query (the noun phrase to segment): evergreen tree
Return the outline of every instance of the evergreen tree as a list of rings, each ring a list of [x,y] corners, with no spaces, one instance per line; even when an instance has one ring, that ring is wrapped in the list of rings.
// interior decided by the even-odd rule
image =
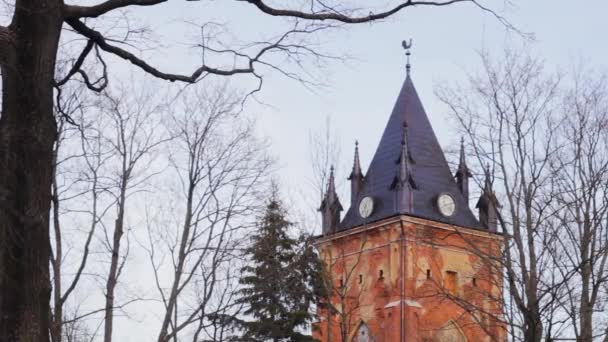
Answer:
[[[312,337],[303,332],[313,318],[311,308],[317,297],[315,283],[320,269],[318,259],[312,245],[310,236],[296,239],[289,236],[289,229],[292,224],[287,220],[285,211],[275,195],[267,206],[264,216],[260,220],[257,234],[252,237],[252,245],[245,251],[252,261],[242,269],[240,297],[238,302],[246,307],[244,313],[246,319],[236,321],[242,332],[242,336],[234,340],[240,341],[313,341]]]

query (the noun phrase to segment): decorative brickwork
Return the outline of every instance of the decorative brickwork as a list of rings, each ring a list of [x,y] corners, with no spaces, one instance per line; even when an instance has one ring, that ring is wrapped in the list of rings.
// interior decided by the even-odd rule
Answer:
[[[316,245],[327,265],[329,282],[335,285],[330,291],[330,304],[322,305],[320,311],[321,320],[316,324],[315,337],[321,341],[342,341],[344,335],[347,341],[364,341],[360,330],[363,325],[370,341],[504,341],[504,325],[497,321],[501,312],[501,281],[500,274],[490,260],[499,255],[503,237],[497,234],[453,226],[423,219],[401,216],[370,225],[360,227],[319,239]],[[330,308],[335,309],[334,313],[330,314]]]

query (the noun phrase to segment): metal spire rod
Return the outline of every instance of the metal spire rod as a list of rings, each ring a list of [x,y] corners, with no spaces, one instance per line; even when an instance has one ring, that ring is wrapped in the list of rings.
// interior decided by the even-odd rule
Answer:
[[[405,40],[402,41],[402,46],[406,51],[407,60],[406,65],[406,70],[408,75],[409,75],[411,67],[410,63],[410,59],[412,44],[412,38],[411,40],[410,38],[409,43]]]

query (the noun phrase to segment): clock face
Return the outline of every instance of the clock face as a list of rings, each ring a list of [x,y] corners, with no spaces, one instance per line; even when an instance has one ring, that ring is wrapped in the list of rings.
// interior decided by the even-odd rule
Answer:
[[[372,198],[368,196],[369,197],[365,197],[360,201],[359,206],[359,211],[360,215],[362,218],[366,218],[370,216],[373,211],[374,205],[373,199]]]
[[[443,216],[449,217],[453,215],[455,211],[456,207],[455,202],[452,196],[444,193],[445,194],[440,194],[437,199],[437,205],[440,212]]]

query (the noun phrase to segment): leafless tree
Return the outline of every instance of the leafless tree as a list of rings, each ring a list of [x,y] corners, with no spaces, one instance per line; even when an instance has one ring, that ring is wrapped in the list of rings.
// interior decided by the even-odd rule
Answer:
[[[554,233],[555,216],[552,206],[554,202],[554,177],[550,162],[559,151],[556,132],[562,123],[558,114],[560,75],[545,70],[543,61],[525,53],[508,50],[503,58],[496,60],[484,52],[481,57],[483,69],[479,75],[470,75],[470,87],[438,89],[438,96],[447,105],[470,144],[470,149],[481,169],[487,163],[493,179],[493,187],[502,206],[498,220],[505,239],[504,255],[500,265],[504,270],[505,290],[508,294],[505,304],[505,314],[509,323],[512,340],[539,342],[551,332],[560,329],[554,309],[564,283],[572,274],[555,275],[552,271],[553,257],[551,251],[557,242],[557,237]]]
[[[608,282],[608,133],[608,85],[606,76],[600,73],[599,76],[578,69],[574,73],[573,82],[564,93],[562,112],[564,123],[558,133],[560,137],[560,152],[551,159],[555,197],[553,208],[557,216],[553,234],[558,237],[553,250],[556,270],[564,278],[570,278],[564,284],[566,289],[559,301],[560,308],[571,321],[571,325],[576,341],[589,342],[606,338],[606,326],[608,305],[606,295],[603,290]]]
[[[119,97],[106,93],[89,107],[66,105],[63,109],[82,125],[74,126],[59,114],[61,134],[55,149],[57,158],[53,192],[53,269],[54,295],[51,337],[57,342],[80,336],[83,328],[91,342],[100,336],[111,341],[116,311],[127,314],[126,305],[137,308],[142,299],[129,293],[130,285],[118,286],[131,248],[130,239],[137,241],[136,247],[143,247],[148,254],[164,314],[158,340],[167,341],[187,338],[223,341],[228,332],[225,322],[216,318],[237,314],[232,298],[237,286],[240,249],[260,201],[255,200],[265,183],[272,161],[265,153],[266,142],[255,138],[254,122],[239,114],[242,100],[225,84],[214,87],[187,89],[170,102],[150,97],[150,88],[129,87],[118,92]],[[148,229],[140,229],[141,213],[133,196],[139,199],[153,198],[148,213]],[[88,299],[79,299],[72,294],[86,291]],[[78,312],[65,316],[64,311],[79,306]],[[130,276],[128,282],[135,288],[139,285]],[[170,159],[172,167],[163,166],[165,159]],[[147,235],[149,244],[141,244],[142,237]],[[99,308],[99,300],[103,298],[104,306]],[[176,277],[170,283],[167,274]],[[95,292],[96,284],[104,288]],[[167,158],[154,158],[160,154]],[[162,144],[170,139],[172,144]]]
[[[110,205],[102,205],[100,198],[102,192],[101,171],[107,158],[101,143],[101,136],[94,126],[86,124],[89,120],[86,100],[82,98],[82,90],[77,89],[71,92],[61,108],[57,108],[58,128],[58,136],[54,151],[54,174],[52,186],[52,238],[52,253],[50,259],[53,272],[53,298],[50,337],[52,341],[57,342],[72,338],[76,328],[84,326],[75,315],[67,320],[64,313],[66,304],[84,276],[88,263],[94,236],[101,219],[110,207]],[[64,224],[64,221],[80,215],[87,216],[80,221],[83,226]],[[76,126],[70,121],[72,117],[78,119],[84,125]],[[65,325],[69,326],[70,332],[64,330]],[[63,250],[67,244],[68,250]]]
[[[238,256],[246,238],[247,229],[251,227],[261,202],[257,200],[264,189],[272,161],[265,154],[266,144],[256,139],[253,123],[238,114],[242,98],[230,90],[225,83],[219,86],[202,88],[198,87],[183,94],[183,101],[167,122],[173,138],[170,158],[172,166],[172,178],[180,180],[175,186],[180,197],[172,208],[163,208],[163,212],[180,212],[179,216],[162,220],[163,224],[156,229],[151,229],[148,252],[154,273],[157,289],[165,308],[158,335],[158,342],[164,342],[190,339],[194,342],[202,340],[222,341],[223,337],[223,327],[214,321],[214,317],[237,314],[233,299],[238,281]],[[164,271],[173,275],[169,282],[161,275]]]
[[[265,41],[247,42],[240,47],[223,42],[210,42],[211,35],[203,34],[201,64],[193,67],[190,75],[161,71],[136,52],[141,42],[129,40],[136,34],[136,30],[128,30],[123,38],[115,39],[108,15],[123,10],[159,5],[166,0],[108,0],[90,5],[67,4],[62,0],[14,0],[7,3],[1,16],[11,18],[9,26],[0,25],[0,72],[2,76],[2,117],[0,124],[0,275],[0,336],[7,340],[26,341],[48,341],[50,281],[48,264],[49,248],[49,221],[53,168],[53,150],[57,129],[53,112],[54,90],[77,78],[87,88],[99,92],[107,86],[107,55],[128,62],[149,75],[164,80],[194,83],[212,75],[226,76],[248,74],[261,81],[262,70],[272,70],[302,81],[297,69],[306,59],[321,60],[328,57],[306,44],[305,38],[337,25],[364,23],[385,19],[413,6],[446,6],[458,3],[471,3],[487,11],[477,0],[409,1],[378,5],[317,1],[298,1],[281,4],[259,0],[240,1],[241,6],[248,6],[251,13],[276,18],[283,28],[282,32]],[[63,75],[55,74],[58,51],[70,43],[84,44],[80,53],[74,58],[68,72]],[[286,70],[276,63],[278,57],[289,62]],[[62,31],[67,39],[61,43]],[[90,70],[96,66],[101,70],[97,72]]]
[[[154,153],[167,139],[160,130],[160,107],[151,101],[153,94],[149,88],[137,93],[128,87],[120,90],[120,95],[105,92],[100,107],[101,115],[105,116],[107,125],[102,133],[105,145],[109,147],[111,176],[107,178],[107,187],[113,199],[115,213],[113,225],[109,227],[104,226],[104,244],[110,258],[104,293],[105,299],[104,322],[104,342],[112,341],[114,314],[116,303],[116,289],[130,249],[128,237],[123,241],[123,235],[128,234],[129,226],[126,220],[127,202],[132,195],[139,192],[153,174]],[[125,94],[135,94],[129,97]]]

